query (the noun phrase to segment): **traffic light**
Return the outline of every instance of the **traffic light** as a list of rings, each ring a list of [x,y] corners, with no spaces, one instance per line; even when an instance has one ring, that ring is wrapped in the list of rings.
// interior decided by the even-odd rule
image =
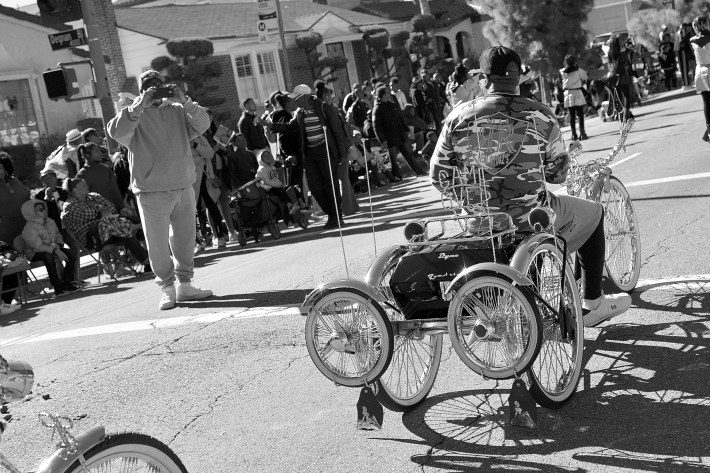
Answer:
[[[80,0],[36,0],[40,11],[41,21],[43,25],[48,26],[56,25],[78,20],[82,19]]]
[[[64,67],[60,67],[55,69],[49,70],[43,73],[43,77],[45,84],[48,96],[51,100],[56,100],[64,98],[69,99],[74,96],[78,95],[81,91],[78,86],[77,75],[75,69]]]

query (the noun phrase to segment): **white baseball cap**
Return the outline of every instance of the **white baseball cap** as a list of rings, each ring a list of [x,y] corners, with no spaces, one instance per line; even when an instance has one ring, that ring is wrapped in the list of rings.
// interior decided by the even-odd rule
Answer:
[[[310,87],[304,84],[300,84],[295,87],[292,93],[289,94],[289,97],[293,99],[297,98],[303,95],[308,95],[312,94],[312,91]]]

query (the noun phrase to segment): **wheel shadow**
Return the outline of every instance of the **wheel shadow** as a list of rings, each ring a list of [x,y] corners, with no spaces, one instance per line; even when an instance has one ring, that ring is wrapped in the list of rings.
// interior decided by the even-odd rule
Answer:
[[[485,468],[492,463],[523,471],[601,471],[605,468],[624,468],[648,471],[710,471],[710,466],[701,462],[707,455],[706,441],[689,440],[707,438],[707,419],[710,414],[710,349],[710,317],[705,304],[702,309],[689,312],[697,319],[671,323],[641,324],[615,324],[605,326],[595,340],[587,340],[584,351],[582,376],[575,396],[559,410],[538,409],[538,426],[535,430],[509,426],[507,403],[510,381],[497,382],[495,388],[463,391],[432,396],[416,409],[402,416],[403,425],[421,440],[412,442],[431,446],[427,454],[412,457],[412,463],[451,471],[466,471],[472,468]],[[569,451],[580,464],[572,468],[520,461],[520,455],[549,455]],[[636,297],[641,297],[648,292],[657,292],[663,283],[644,288]],[[676,294],[676,305],[685,305],[689,296],[681,292]],[[682,310],[667,309],[685,314]]]

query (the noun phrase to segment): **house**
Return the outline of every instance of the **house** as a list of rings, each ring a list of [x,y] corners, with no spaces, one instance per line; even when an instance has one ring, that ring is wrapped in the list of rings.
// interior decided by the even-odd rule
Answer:
[[[442,58],[448,58],[457,62],[467,57],[478,56],[483,49],[490,46],[490,42],[483,36],[483,27],[490,18],[481,14],[465,0],[430,0],[429,5],[431,13],[435,20],[435,34],[437,50],[437,55]],[[409,22],[412,18],[420,13],[419,6],[413,2],[399,1],[363,3],[353,9],[355,11],[380,16],[388,19]]]
[[[219,93],[228,99],[226,103],[215,108],[216,112],[231,111],[231,122],[238,118],[241,100],[251,97],[260,105],[275,90],[287,90],[300,83],[313,84],[305,53],[295,45],[295,38],[299,32],[311,30],[320,33],[324,39],[318,50],[325,56],[341,55],[348,59],[347,67],[336,72],[337,80],[332,87],[337,97],[342,97],[348,92],[352,83],[361,81],[370,77],[369,65],[362,34],[366,29],[385,26],[392,34],[407,29],[408,22],[397,19],[389,19],[367,13],[343,9],[301,0],[281,2],[287,62],[281,53],[279,36],[275,36],[264,42],[260,42],[257,33],[257,3],[227,3],[155,6],[151,3],[137,7],[120,7],[115,9],[118,32],[128,77],[136,77],[149,67],[152,59],[167,54],[166,45],[167,40],[194,37],[207,37],[214,45],[214,57],[222,66],[222,76],[210,82],[220,86]]]
[[[48,98],[41,73],[61,62],[79,61],[86,58],[82,51],[68,49],[52,51],[48,38],[48,34],[57,33],[57,29],[50,28],[42,25],[38,16],[2,6],[0,6],[0,147],[4,148],[30,144],[39,145],[39,136],[55,133],[63,135],[68,129],[75,128],[78,120],[91,116],[93,104],[86,102],[77,102],[53,101]]]

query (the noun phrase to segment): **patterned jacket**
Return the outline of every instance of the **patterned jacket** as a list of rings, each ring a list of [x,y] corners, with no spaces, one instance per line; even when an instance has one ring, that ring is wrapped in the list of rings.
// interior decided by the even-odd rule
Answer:
[[[508,213],[520,231],[530,230],[527,218],[529,211],[536,206],[539,198],[545,197],[541,166],[544,165],[545,180],[550,183],[563,183],[566,177],[570,161],[556,118],[548,107],[541,103],[515,95],[493,93],[456,107],[447,117],[431,160],[430,176],[433,184],[440,192],[447,193],[447,187],[458,183],[457,175],[468,184],[476,183],[475,176],[482,172],[490,210]],[[467,197],[471,204],[481,203],[481,191],[469,190]]]

